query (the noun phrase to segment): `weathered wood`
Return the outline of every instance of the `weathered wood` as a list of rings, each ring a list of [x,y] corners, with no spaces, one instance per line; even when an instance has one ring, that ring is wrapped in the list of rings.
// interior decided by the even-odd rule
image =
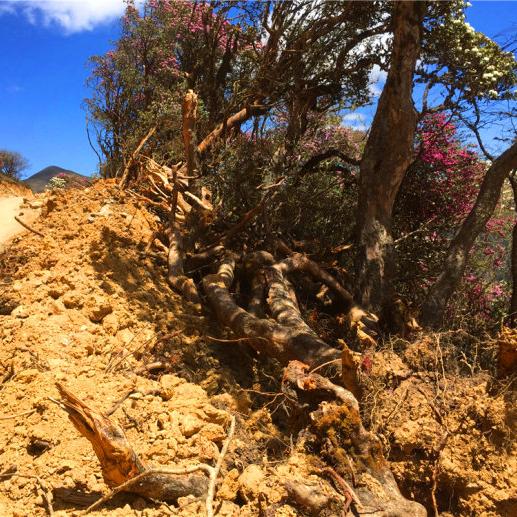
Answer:
[[[193,473],[174,475],[154,472],[143,463],[128,441],[122,428],[103,414],[87,405],[60,384],[56,384],[62,400],[57,403],[68,413],[69,418],[80,434],[89,440],[100,463],[103,479],[109,487],[115,488],[149,471],[140,482],[135,482],[128,487],[127,491],[154,499],[166,501],[175,501],[179,498],[192,494],[198,496],[205,494],[208,486],[208,479],[205,475]]]

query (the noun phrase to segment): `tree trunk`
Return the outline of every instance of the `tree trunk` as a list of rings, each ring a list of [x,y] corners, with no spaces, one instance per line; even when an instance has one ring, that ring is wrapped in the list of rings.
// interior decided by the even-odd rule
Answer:
[[[509,323],[512,328],[517,327],[517,219],[514,223],[512,234],[511,263],[512,292],[509,315]],[[510,176],[510,180],[513,192],[515,210],[517,214],[517,178],[514,170]]]
[[[364,307],[378,311],[389,298],[391,294],[389,287],[393,266],[393,245],[391,233],[392,210],[396,196],[403,178],[412,158],[417,118],[412,99],[414,69],[420,52],[421,28],[426,2],[403,1],[395,3],[392,23],[394,36],[390,67],[385,86],[380,98],[360,166],[360,187],[358,209],[358,235],[359,243],[357,261],[359,277],[359,300]]]
[[[185,238],[183,229],[176,217],[179,193],[178,177],[178,171],[176,167],[173,172],[173,189],[171,197],[171,204],[169,218],[169,227],[168,277],[169,283],[174,290],[182,295],[187,299],[195,303],[199,302],[199,297],[194,282],[184,274],[185,244]],[[196,148],[194,138],[194,133],[197,116],[197,95],[190,89],[185,96],[182,108],[182,132],[186,161],[187,177],[192,177],[196,164]],[[188,178],[185,184],[188,188]]]
[[[461,279],[465,269],[470,251],[477,237],[485,228],[486,224],[492,215],[498,201],[504,181],[511,171],[517,167],[517,141],[512,146],[499,156],[492,164],[484,178],[474,206],[467,217],[450,245],[443,271],[429,291],[422,310],[422,321],[426,326],[439,327],[442,323],[444,314],[448,301]]]

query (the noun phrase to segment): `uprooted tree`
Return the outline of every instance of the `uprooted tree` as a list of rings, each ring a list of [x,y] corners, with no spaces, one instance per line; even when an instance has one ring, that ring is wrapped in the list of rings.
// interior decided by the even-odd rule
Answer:
[[[480,145],[485,148],[479,133],[480,106],[513,100],[516,75],[515,57],[465,23],[462,2],[321,2],[306,0],[269,2],[203,2],[148,0],[140,12],[130,1],[122,23],[122,35],[114,50],[93,59],[92,96],[88,103],[103,158],[103,176],[116,178],[158,216],[163,225],[149,244],[167,252],[169,285],[192,303],[206,302],[221,324],[265,357],[277,360],[285,369],[282,385],[299,410],[308,407],[313,421],[302,424],[320,432],[318,421],[333,425],[333,437],[347,435],[347,446],[332,441],[334,466],[346,473],[341,446],[358,475],[373,476],[380,490],[358,482],[357,492],[363,505],[402,515],[423,512],[419,505],[406,501],[399,493],[376,438],[361,425],[357,355],[387,332],[407,332],[414,324],[398,291],[422,278],[405,278],[398,269],[397,246],[401,242],[412,263],[431,262],[442,270],[426,274],[419,290],[430,287],[423,312],[426,323],[441,325],[446,304],[458,286],[475,243],[491,219],[505,179],[517,167],[515,143],[489,166],[455,137],[456,125],[473,130]],[[348,320],[351,343],[324,341],[306,319],[307,305],[301,302],[303,292]],[[345,127],[341,122],[361,116],[353,111],[371,101],[373,73],[387,73],[368,135],[362,128]],[[450,219],[439,247],[431,237],[452,199],[459,208]],[[426,189],[434,196],[432,210],[423,209]],[[457,171],[467,168],[470,174],[458,180]],[[415,104],[416,83],[423,92]],[[457,232],[448,249],[443,243]],[[474,180],[480,182],[479,192],[473,190]],[[423,187],[421,199],[413,194]],[[474,112],[476,123],[467,119]]]

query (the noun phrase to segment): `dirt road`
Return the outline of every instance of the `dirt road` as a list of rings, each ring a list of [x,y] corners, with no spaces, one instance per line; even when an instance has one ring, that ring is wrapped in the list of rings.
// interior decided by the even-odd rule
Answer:
[[[15,220],[15,216],[19,216],[20,212],[24,214],[19,218],[23,221],[29,223],[37,217],[35,209],[22,209],[20,208],[23,202],[23,197],[0,197],[0,249],[8,241],[17,234],[27,230]]]

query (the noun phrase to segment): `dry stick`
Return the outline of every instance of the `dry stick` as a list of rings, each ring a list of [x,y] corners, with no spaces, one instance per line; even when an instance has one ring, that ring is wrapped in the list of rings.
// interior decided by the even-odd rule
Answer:
[[[124,393],[124,395],[115,402],[105,413],[106,416],[111,416],[124,402],[135,390],[136,384],[136,377],[133,383],[133,385],[128,391]]]
[[[17,418],[23,416],[31,415],[37,411],[36,409],[32,409],[27,411],[16,414],[4,416],[0,416],[0,420],[7,420]]]
[[[329,474],[341,488],[346,499],[346,501],[343,509],[345,517],[352,501],[360,508],[362,508],[362,504],[360,500],[355,492],[349,484],[331,467],[323,467],[325,468],[315,470],[316,472],[325,473]]]
[[[235,416],[232,416],[229,432],[221,450],[215,467],[205,464],[194,465],[176,469],[158,469],[152,468],[147,470],[116,487],[112,491],[101,498],[85,510],[84,514],[88,514],[95,509],[109,500],[121,491],[128,491],[128,489],[140,482],[148,476],[153,474],[174,475],[189,474],[201,470],[205,471],[209,476],[209,484],[207,494],[206,505],[207,517],[214,517],[213,504],[217,479],[219,473],[230,443],[234,434],[236,421]]]
[[[230,343],[248,341],[257,339],[261,339],[266,341],[268,340],[259,336],[255,337],[246,337],[230,339],[225,339],[217,338],[210,336],[203,336],[206,338],[213,341],[217,342],[226,343]]]
[[[139,375],[143,373],[149,372],[152,370],[162,369],[166,369],[167,365],[163,362],[153,362],[142,366],[135,370],[134,371],[135,374]]]
[[[213,509],[213,503],[215,495],[215,487],[218,475],[229,446],[234,434],[236,421],[235,416],[232,416],[229,432],[221,450],[220,454],[215,467],[211,473],[206,502],[207,517],[213,517],[214,514]]]
[[[144,137],[131,155],[125,167],[121,180],[120,184],[121,188],[125,187],[128,179],[130,169],[133,164],[135,159],[147,141],[155,132],[157,128],[155,125]]]
[[[331,364],[342,362],[342,360],[340,357],[339,359],[335,359],[321,364],[313,369],[309,372],[309,375]]]
[[[433,469],[432,478],[431,496],[435,517],[439,517],[439,513],[438,505],[436,497],[436,493],[438,484],[438,477],[440,470],[440,466],[442,453],[446,446],[450,435],[447,429],[439,445],[437,453],[437,458]]]
[[[34,477],[39,485],[40,488],[42,493],[42,496],[47,506],[48,513],[50,517],[54,516],[54,511],[51,499],[50,492],[44,481],[39,477],[38,476],[34,476]]]
[[[21,225],[28,230],[32,232],[41,237],[45,237],[45,235],[37,230],[36,230],[20,219],[16,216],[13,218]]]

